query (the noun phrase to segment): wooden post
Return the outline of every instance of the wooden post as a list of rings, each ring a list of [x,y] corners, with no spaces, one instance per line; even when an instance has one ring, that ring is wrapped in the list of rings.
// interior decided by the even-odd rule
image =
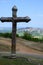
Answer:
[[[13,19],[12,24],[12,43],[11,52],[12,54],[16,54],[16,23]],[[15,5],[12,9],[12,17],[14,18],[18,17],[16,16],[17,10],[16,6]]]

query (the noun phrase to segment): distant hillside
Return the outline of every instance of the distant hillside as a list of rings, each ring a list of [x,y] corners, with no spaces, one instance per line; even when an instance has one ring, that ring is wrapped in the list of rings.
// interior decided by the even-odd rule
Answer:
[[[31,34],[32,34],[33,37],[38,38],[42,38],[43,36],[43,29],[41,28],[37,28],[28,27],[24,28],[21,28],[17,29],[17,34],[19,34],[19,36],[22,36],[24,33],[26,31]],[[3,33],[10,32],[8,33],[12,32],[12,28],[8,28],[10,27],[6,28],[0,28],[0,33]]]
[[[25,31],[26,31],[31,34],[32,34],[33,37],[38,38],[42,38],[43,36],[43,29],[39,28],[36,28],[29,27],[25,28],[22,28],[17,30],[17,32],[19,35],[22,34],[22,36]]]

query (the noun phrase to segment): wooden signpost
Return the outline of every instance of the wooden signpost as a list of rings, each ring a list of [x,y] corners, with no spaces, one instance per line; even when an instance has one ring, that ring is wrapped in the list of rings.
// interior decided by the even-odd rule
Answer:
[[[11,44],[12,48],[11,46],[11,52],[12,54],[16,54],[16,30],[17,22],[29,22],[31,20],[28,16],[24,17],[17,17],[17,7],[15,5],[12,9],[12,17],[2,17],[1,16],[0,21],[5,22],[12,22],[12,46]]]

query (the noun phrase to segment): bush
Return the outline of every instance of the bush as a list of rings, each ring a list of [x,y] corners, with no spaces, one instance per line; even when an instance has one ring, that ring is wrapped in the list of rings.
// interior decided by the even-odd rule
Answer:
[[[16,37],[19,37],[18,33],[17,35],[16,33]]]
[[[30,33],[24,32],[24,35],[21,37],[27,40],[31,40],[32,36]]]

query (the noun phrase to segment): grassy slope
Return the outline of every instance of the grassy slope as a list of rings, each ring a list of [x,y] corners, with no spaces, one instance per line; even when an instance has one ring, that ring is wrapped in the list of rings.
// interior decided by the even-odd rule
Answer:
[[[21,59],[19,56],[18,58],[12,59],[4,58],[0,58],[0,65],[40,65],[38,64],[43,65],[43,60],[39,59],[41,60],[38,59],[35,59],[30,61],[26,58],[21,57]]]
[[[0,61],[0,65],[33,65],[33,63],[28,62],[27,59],[22,58],[10,59],[1,58]]]

